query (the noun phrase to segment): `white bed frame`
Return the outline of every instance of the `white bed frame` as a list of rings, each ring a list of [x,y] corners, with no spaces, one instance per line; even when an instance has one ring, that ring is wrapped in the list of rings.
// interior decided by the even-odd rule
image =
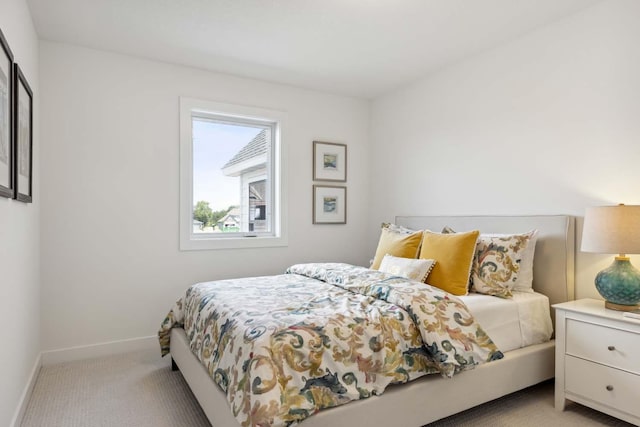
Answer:
[[[554,377],[554,351],[555,345],[553,341],[507,352],[503,359],[482,365],[473,370],[460,373],[452,379],[445,379],[437,375],[425,376],[406,384],[390,386],[382,395],[356,401],[321,412],[303,421],[303,427],[348,427],[360,425],[375,426],[421,426]],[[426,229],[440,231],[446,224],[457,231],[477,229],[484,233],[519,233],[538,228],[538,238],[534,261],[534,289],[548,296],[552,305],[574,299],[574,217],[556,215],[552,216],[468,216],[430,217],[408,216],[396,217],[396,223],[412,229]],[[171,335],[171,356],[183,375],[211,423],[215,427],[239,426],[231,412],[224,394],[209,376],[206,369],[191,352],[183,329],[173,329]]]

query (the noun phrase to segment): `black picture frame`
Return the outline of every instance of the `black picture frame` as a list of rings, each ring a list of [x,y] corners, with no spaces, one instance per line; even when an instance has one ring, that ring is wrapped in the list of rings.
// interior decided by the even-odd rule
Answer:
[[[33,191],[32,181],[33,171],[33,93],[22,71],[17,63],[14,63],[14,151],[14,198],[25,203],[31,203]]]
[[[14,67],[13,58],[13,54],[0,28],[0,197],[14,198],[15,194],[14,183],[14,155],[13,132],[13,92],[13,71]]]

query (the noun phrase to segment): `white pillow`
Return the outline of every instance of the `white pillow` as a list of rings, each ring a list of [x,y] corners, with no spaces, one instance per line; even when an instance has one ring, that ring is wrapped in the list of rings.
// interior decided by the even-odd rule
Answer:
[[[378,270],[383,272],[407,278],[414,281],[425,282],[429,274],[435,265],[436,261],[432,259],[417,259],[396,257],[385,253]]]
[[[533,293],[533,269],[535,249],[538,235],[538,230],[533,230],[528,244],[523,254],[521,262],[520,273],[513,289],[514,291],[527,292]]]

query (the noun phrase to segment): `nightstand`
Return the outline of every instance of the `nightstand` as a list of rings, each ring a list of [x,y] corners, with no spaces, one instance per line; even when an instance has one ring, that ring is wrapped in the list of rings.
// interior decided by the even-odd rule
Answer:
[[[555,409],[563,411],[567,400],[576,402],[640,426],[640,321],[623,317],[622,312],[605,309],[603,300],[583,299],[554,305],[556,312]]]

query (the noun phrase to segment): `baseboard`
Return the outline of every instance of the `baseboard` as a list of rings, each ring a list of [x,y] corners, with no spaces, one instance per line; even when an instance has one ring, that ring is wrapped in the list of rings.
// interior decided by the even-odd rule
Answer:
[[[40,353],[37,357],[31,372],[30,376],[23,392],[20,399],[13,418],[11,422],[10,427],[19,427],[22,423],[23,418],[28,404],[34,388],[38,375],[42,366],[42,356]]]
[[[45,366],[65,362],[95,358],[137,351],[155,351],[160,358],[160,351],[157,336],[149,336],[109,342],[90,345],[73,347],[42,352],[42,365]]]

